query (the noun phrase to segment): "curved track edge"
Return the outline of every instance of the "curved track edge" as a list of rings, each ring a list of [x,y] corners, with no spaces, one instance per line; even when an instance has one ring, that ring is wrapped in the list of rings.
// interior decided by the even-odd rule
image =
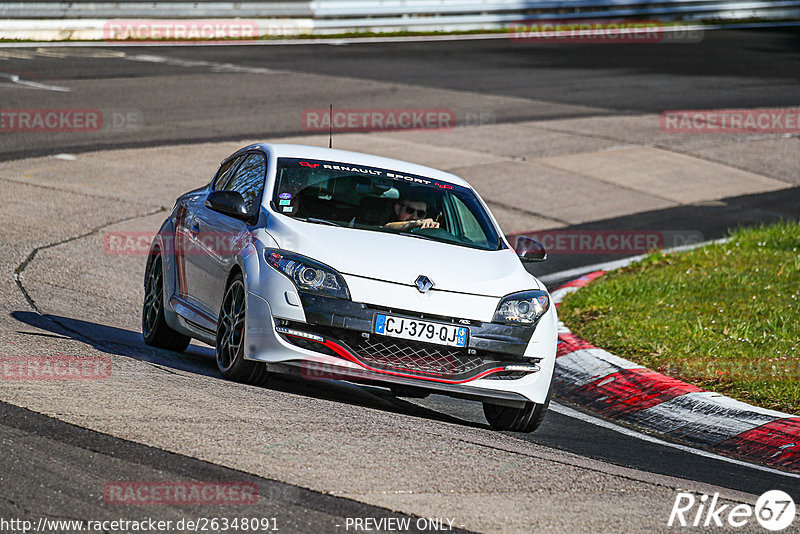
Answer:
[[[670,377],[610,353],[575,335],[562,323],[560,327],[554,384],[556,396],[596,414],[676,442],[709,450],[728,456],[800,474],[800,417],[751,405]],[[553,301],[559,306],[565,296],[587,285],[608,271],[600,270],[584,275],[561,286],[552,292]]]

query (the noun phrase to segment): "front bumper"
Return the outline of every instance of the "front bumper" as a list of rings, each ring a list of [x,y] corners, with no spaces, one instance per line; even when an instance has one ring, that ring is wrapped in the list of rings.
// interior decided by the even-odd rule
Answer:
[[[308,379],[333,379],[372,383],[399,384],[434,390],[447,395],[516,406],[529,401],[544,403],[549,391],[554,365],[556,344],[555,311],[554,306],[532,327],[511,326],[450,317],[433,316],[405,310],[387,309],[355,302],[300,293],[299,298],[302,318],[295,315],[291,318],[274,317],[269,302],[257,293],[248,292],[246,346],[246,359],[266,362],[276,371],[298,373]],[[399,339],[373,333],[373,323],[376,312],[467,326],[470,330],[467,347],[459,348]]]

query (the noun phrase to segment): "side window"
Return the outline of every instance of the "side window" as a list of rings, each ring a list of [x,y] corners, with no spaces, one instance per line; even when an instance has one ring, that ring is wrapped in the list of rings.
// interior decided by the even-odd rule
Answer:
[[[245,200],[248,212],[252,212],[253,204],[257,201],[264,186],[266,170],[266,163],[264,155],[260,153],[254,153],[246,156],[246,158],[233,175],[220,189],[235,191],[239,192]]]
[[[229,178],[232,172],[236,167],[237,162],[241,161],[241,157],[237,158],[233,158],[226,162],[222,164],[218,171],[213,184],[212,190],[216,190],[223,189],[225,184]]]
[[[453,205],[455,209],[456,215],[459,220],[463,233],[463,237],[468,238],[472,243],[485,244],[487,240],[485,232],[470,209],[456,196],[452,194]]]

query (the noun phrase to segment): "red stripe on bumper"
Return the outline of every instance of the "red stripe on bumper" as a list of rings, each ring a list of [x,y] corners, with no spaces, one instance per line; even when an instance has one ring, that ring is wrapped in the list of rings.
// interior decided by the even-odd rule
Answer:
[[[432,381],[451,384],[461,384],[475,380],[496,372],[503,371],[505,367],[500,367],[489,369],[473,377],[463,380],[452,380],[439,378],[420,376],[417,374],[409,374],[378,369],[369,366],[360,361],[356,356],[340,345],[330,340],[326,340],[322,342],[298,336],[293,337],[298,337],[319,343],[329,348],[342,358],[352,362],[372,372],[407,378]],[[287,336],[293,334],[283,334]]]

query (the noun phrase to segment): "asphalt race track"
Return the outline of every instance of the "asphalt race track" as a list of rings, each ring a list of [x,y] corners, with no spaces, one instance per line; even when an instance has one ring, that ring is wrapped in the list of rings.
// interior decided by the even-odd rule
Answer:
[[[485,111],[494,122],[516,122],[534,119],[607,115],[682,109],[792,106],[797,103],[797,84],[800,78],[797,54],[800,38],[795,29],[708,32],[701,43],[658,45],[558,45],[499,40],[422,43],[323,45],[312,46],[172,47],[48,49],[3,49],[0,74],[15,74],[27,80],[59,87],[59,80],[69,80],[73,92],[26,90],[4,91],[3,106],[11,108],[57,104],[141,112],[142,128],[72,136],[48,134],[19,134],[3,140],[0,156],[6,159],[23,155],[192,141],[270,138],[305,133],[299,117],[305,108],[402,107],[446,107],[455,109],[461,120],[470,111],[477,121]]]
[[[44,407],[49,400],[6,390],[0,406],[0,439],[3,449],[0,496],[3,517],[102,518],[111,513],[101,497],[104,480],[236,480],[256,483],[261,499],[247,514],[278,517],[283,532],[344,532],[347,517],[436,517],[439,502],[449,505],[437,517],[456,517],[454,527],[478,531],[526,531],[526,525],[557,531],[664,530],[676,488],[712,493],[721,490],[729,500],[750,499],[770,489],[783,489],[800,502],[800,478],[659,443],[556,403],[539,431],[531,435],[490,433],[478,404],[436,396],[425,399],[400,399],[383,390],[333,382],[309,384],[292,378],[257,389],[219,380],[210,348],[193,345],[185,355],[146,349],[136,328],[137,294],[124,288],[113,295],[115,265],[81,262],[81,239],[123,219],[103,212],[103,179],[86,182],[101,189],[88,201],[64,195],[75,206],[53,209],[64,220],[37,214],[23,229],[42,231],[27,247],[23,230],[2,249],[25,252],[2,262],[8,282],[2,286],[15,343],[32,351],[84,346],[119,362],[132,396],[138,386],[166,405],[120,409],[118,404],[87,398],[85,417],[53,404],[39,413],[21,408],[22,401]],[[0,162],[65,153],[81,155],[108,149],[160,149],[174,145],[271,139],[310,134],[300,119],[303,110],[313,108],[450,108],[462,125],[474,120],[495,126],[540,120],[616,118],[671,109],[793,107],[800,105],[800,35],[795,29],[708,32],[701,43],[652,45],[577,45],[516,43],[505,40],[292,46],[0,48],[0,94],[3,109],[96,108],[120,119],[116,129],[84,133],[1,133]],[[729,227],[800,216],[800,179],[784,190],[730,195],[723,202],[674,205],[606,217],[602,211],[566,229],[693,229],[708,239],[721,238]],[[185,176],[196,175],[198,185],[215,169],[187,162],[174,181],[143,177],[141,202],[134,194],[109,202],[107,209],[156,223],[179,191],[188,189]],[[528,472],[542,483],[541,498],[516,501],[522,509],[516,517],[473,519],[466,509],[482,506],[478,488],[505,478],[522,487]],[[241,407],[248,407],[241,420],[260,428],[259,414],[270,414],[271,445],[259,445],[266,467],[232,447],[250,448],[253,435],[233,436]],[[436,458],[460,458],[459,466],[440,466],[441,484],[432,473],[403,473],[401,447],[417,433],[433,443],[429,450],[416,443],[410,463],[437,469]],[[80,313],[69,314],[69,277],[108,278]],[[534,271],[539,276],[613,259],[619,255],[557,255]],[[131,517],[157,516],[161,519],[232,514],[239,510],[164,507],[126,512]],[[57,263],[42,256],[55,244],[68,246],[53,282],[37,284],[38,262]],[[142,410],[151,410],[153,425],[167,424],[165,431],[152,441],[135,433]],[[326,463],[324,441],[338,438],[335,457],[359,460]],[[185,395],[174,420],[169,415],[171,387]],[[108,433],[91,431],[95,410],[108,418]],[[8,224],[25,209],[18,199],[2,219]],[[120,272],[134,271],[139,285],[138,258],[126,258]],[[442,498],[402,490],[417,482]],[[20,183],[0,174],[4,190],[17,191]],[[3,74],[34,82],[42,87],[22,86]],[[377,485],[368,479],[370,471],[389,477]],[[486,502],[487,510],[502,500],[503,489]],[[313,450],[320,465],[298,460]],[[24,272],[19,285],[9,281],[18,267]],[[593,494],[592,485],[608,493],[606,500]],[[468,477],[462,499],[458,477]],[[533,501],[547,510],[530,510]]]

